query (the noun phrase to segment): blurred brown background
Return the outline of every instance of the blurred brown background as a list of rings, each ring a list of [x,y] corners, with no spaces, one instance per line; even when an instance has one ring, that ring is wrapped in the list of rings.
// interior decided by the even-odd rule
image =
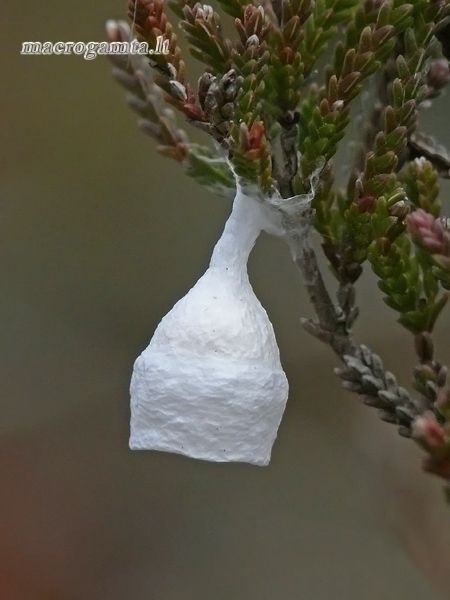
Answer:
[[[22,40],[104,40],[104,20],[125,15],[124,0],[13,2],[2,1],[0,8],[2,31],[0,114],[2,122],[2,151],[0,155],[1,390],[0,447],[0,600],[310,600],[435,599],[450,596],[447,565],[450,548],[450,510],[444,506],[440,483],[420,473],[420,453],[340,387],[332,372],[334,356],[300,329],[298,315],[310,313],[300,281],[283,244],[267,237],[260,240],[249,264],[255,289],[272,318],[291,387],[289,403],[268,469],[242,465],[215,465],[159,453],[133,453],[128,450],[128,386],[133,360],[147,343],[159,319],[203,272],[230,207],[203,191],[157,154],[150,140],[138,132],[104,57],[86,63],[81,57],[20,57]],[[413,357],[411,342],[381,301],[372,278],[367,274],[358,289],[363,310],[357,337],[377,349],[403,382],[408,384]],[[438,131],[443,142],[450,143],[446,96],[423,119],[429,131]],[[439,356],[450,361],[446,332],[449,323],[448,310],[439,340]]]

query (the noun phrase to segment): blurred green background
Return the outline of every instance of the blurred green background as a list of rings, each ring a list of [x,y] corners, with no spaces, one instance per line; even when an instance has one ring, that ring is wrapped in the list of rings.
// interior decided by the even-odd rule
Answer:
[[[129,411],[128,385],[133,361],[148,342],[158,321],[203,273],[230,206],[204,192],[156,152],[152,142],[138,131],[104,57],[88,62],[79,57],[20,57],[22,40],[104,40],[104,20],[125,16],[124,0],[18,2],[2,1],[0,6],[2,150],[0,154],[1,391],[0,448],[0,600],[376,600],[450,598],[450,578],[447,567],[450,548],[450,512],[444,505],[440,483],[420,472],[420,452],[351,396],[341,391],[332,370],[336,362],[330,351],[300,329],[298,316],[311,314],[301,283],[284,245],[264,235],[250,261],[251,280],[274,324],[292,392],[269,468],[207,463],[161,453],[133,453],[127,448]],[[372,277],[365,275],[357,291],[363,309],[356,335],[382,354],[388,366],[407,384],[414,359],[411,340],[383,305]],[[450,144],[447,94],[422,118],[425,126]],[[439,357],[449,362],[448,310],[439,334]]]

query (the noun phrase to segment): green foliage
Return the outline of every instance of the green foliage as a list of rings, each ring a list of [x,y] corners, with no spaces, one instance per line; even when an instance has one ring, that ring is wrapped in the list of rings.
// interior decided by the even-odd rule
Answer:
[[[178,41],[162,0],[130,0],[137,35],[151,42],[161,33],[170,39],[170,56],[154,58],[155,82],[164,92],[167,100],[184,114],[193,125],[212,136],[221,153],[191,143],[170,118],[145,96],[135,103],[149,133],[158,139],[160,151],[178,160],[201,183],[227,196],[234,187],[233,173],[256,193],[266,197],[276,190],[285,198],[311,192],[312,174],[321,171],[313,190],[316,228],[322,238],[323,249],[341,286],[357,281],[367,260],[373,267],[387,303],[400,314],[400,322],[414,333],[430,330],[445,302],[439,291],[441,285],[450,286],[450,257],[444,251],[436,252],[436,226],[420,216],[417,231],[429,226],[428,245],[434,244],[432,252],[415,234],[416,250],[412,250],[405,221],[410,210],[421,209],[434,218],[440,215],[438,172],[430,160],[414,160],[409,143],[416,132],[419,105],[435,96],[450,77],[438,62],[430,76],[430,65],[442,55],[438,35],[450,13],[450,1],[346,0],[280,0],[247,2],[243,0],[219,0],[214,7],[191,0],[172,0],[168,3],[179,19],[192,55],[206,66],[197,86],[189,82]],[[372,111],[368,111],[369,127],[361,132],[358,158],[352,170],[345,192],[335,186],[332,160],[348,130],[355,99],[366,89],[370,79]],[[333,64],[314,72],[329,49]],[[226,36],[225,18],[234,35]]]
[[[206,9],[196,5],[192,7],[186,4],[182,12],[184,17],[181,21],[181,25],[185,33],[190,46],[190,51],[193,56],[210,68],[211,72],[215,74],[223,72],[230,66],[231,60],[231,49],[232,45],[230,41],[224,37],[222,30],[222,24],[219,14],[211,8]]]
[[[253,123],[250,130],[243,121],[239,127],[235,126],[232,130],[233,151],[232,156],[234,169],[241,182],[241,184],[252,189],[254,194],[268,195],[271,191],[273,186],[272,169],[270,147],[265,134],[264,123],[261,121]]]
[[[280,116],[290,111],[296,110],[301,96],[301,87],[304,77],[304,71],[303,56],[300,51],[301,43],[304,37],[304,30],[305,24],[312,15],[313,5],[312,0],[294,0],[289,3],[284,2],[283,21],[273,28],[269,37],[270,57],[270,68],[268,76],[268,86],[269,90],[268,103],[275,107],[276,113]]]
[[[407,235],[403,234],[398,236],[393,243],[386,238],[378,238],[371,246],[369,250],[369,257],[374,271],[379,278],[378,286],[385,295],[384,299],[387,305],[400,314],[399,321],[402,325],[415,334],[432,331],[436,321],[447,300],[447,295],[439,293],[439,286],[431,271],[429,256],[420,251],[413,255],[411,242]]]
[[[402,36],[403,52],[391,59],[389,67],[389,79],[386,88],[386,104],[381,113],[379,124],[380,129],[373,138],[372,145],[367,148],[362,172],[351,180],[348,190],[348,209],[342,201],[336,206],[336,195],[317,195],[316,206],[321,202],[327,206],[317,211],[318,229],[325,233],[327,253],[333,266],[339,261],[341,279],[352,281],[358,272],[354,263],[363,263],[367,257],[366,250],[373,240],[382,237],[390,239],[403,231],[403,220],[406,215],[401,202],[408,198],[408,192],[413,189],[411,182],[408,190],[398,173],[407,149],[408,138],[417,126],[417,108],[426,95],[427,88],[425,82],[427,63],[425,59],[430,50],[419,46],[418,39],[427,40],[432,27],[420,26],[417,32],[407,28]],[[423,172],[422,193],[427,189],[427,208],[437,201],[437,180],[429,168]],[[405,5],[392,11],[402,9],[399,20],[404,24],[409,24],[409,15],[415,15],[413,8]],[[388,13],[382,5],[377,17],[377,23],[383,23],[382,28],[388,19]],[[385,231],[373,226],[375,220],[367,215],[368,211],[379,215],[377,221],[385,224]],[[337,145],[339,135],[336,129],[329,134]],[[383,217],[386,207],[394,222]],[[349,39],[356,40],[353,29]],[[361,19],[360,27],[366,23]],[[347,124],[342,118],[343,128]],[[437,203],[432,210],[438,210]],[[306,116],[314,119],[314,114]]]
[[[218,0],[218,3],[223,10],[234,18],[238,18],[242,17],[244,9],[248,4],[247,0]]]
[[[233,195],[235,191],[235,182],[231,171],[227,163],[223,158],[217,157],[217,154],[206,147],[195,144],[190,144],[187,149],[186,169],[187,173],[202,185],[210,189],[215,193],[225,197],[229,197]]]
[[[359,0],[317,0],[315,4],[313,12],[310,17],[305,23],[303,38],[300,43],[299,50],[300,55],[303,61],[303,69],[305,77],[309,75],[319,59],[326,50],[330,41],[337,35],[339,25],[352,22]]]
[[[450,155],[418,128],[419,107],[432,101],[450,80],[450,0],[264,0],[218,0],[211,6],[192,0],[170,0],[168,4],[179,19],[178,28],[166,13],[166,0],[129,0],[129,17],[136,37],[153,45],[160,34],[170,43],[168,56],[113,56],[114,76],[127,91],[129,105],[138,114],[140,128],[156,140],[158,151],[178,162],[189,175],[218,195],[230,197],[238,183],[266,203],[267,210],[277,210],[295,261],[304,278],[318,320],[303,319],[304,329],[329,344],[345,364],[338,373],[345,387],[363,396],[366,402],[379,410],[382,419],[398,424],[400,434],[413,437],[427,452],[426,469],[448,480],[450,472],[450,390],[446,385],[446,368],[434,358],[431,333],[448,299],[444,289],[450,290],[450,220],[441,217],[439,177],[450,178]],[[421,399],[416,402],[384,367],[380,358],[363,345],[355,344],[350,330],[358,314],[354,285],[367,262],[373,269],[386,304],[397,313],[400,324],[413,334],[419,364],[414,370],[414,386]],[[312,224],[321,238],[322,247],[338,283],[337,304],[328,293],[307,237]],[[344,190],[335,184],[333,159],[343,145],[356,142],[357,152]],[[186,121],[214,140],[211,148],[192,142],[178,125],[175,113],[164,105],[164,101],[179,111]],[[177,31],[184,33],[191,55],[205,66],[197,83],[190,82]],[[130,39],[130,29],[122,22],[108,27],[109,40],[117,42]],[[355,118],[357,97],[365,124],[356,133],[357,140],[349,141],[350,120]],[[322,66],[327,57],[333,64]]]
[[[430,162],[422,158],[409,162],[401,174],[401,179],[403,183],[405,191],[409,200],[415,208],[420,208],[424,210],[435,217],[439,216],[442,208],[442,204],[439,198],[439,183],[437,171]]]
[[[450,269],[448,263],[448,259],[441,263],[441,258],[435,255],[434,260],[436,266],[433,267],[432,272],[435,277],[439,280],[443,288],[450,291]]]
[[[343,137],[349,121],[349,104],[362,91],[362,82],[376,71],[380,65],[380,61],[385,60],[393,50],[395,39],[410,23],[412,7],[409,3],[396,8],[388,1],[381,3],[378,9],[372,12],[370,2],[360,5],[348,29],[345,43],[339,42],[336,47],[334,65],[327,72],[325,85],[321,90],[311,89],[308,98],[300,105],[301,127],[300,135],[301,173],[304,187],[305,178],[311,174],[321,158],[328,160],[336,153],[338,144]]]

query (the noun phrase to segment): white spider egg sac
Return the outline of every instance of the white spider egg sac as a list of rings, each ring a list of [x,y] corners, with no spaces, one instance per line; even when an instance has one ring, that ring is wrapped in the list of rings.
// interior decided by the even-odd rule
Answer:
[[[266,226],[261,203],[246,195],[238,188],[232,211],[221,237],[214,249],[209,268],[196,284],[160,322],[148,346],[135,362],[131,384],[131,425],[130,448],[158,450],[179,453],[195,458],[213,461],[241,461],[263,466],[269,464],[272,448],[285,407],[288,393],[288,383],[280,362],[279,352],[272,325],[264,309],[256,297],[248,279],[247,262],[249,254],[260,232]]]

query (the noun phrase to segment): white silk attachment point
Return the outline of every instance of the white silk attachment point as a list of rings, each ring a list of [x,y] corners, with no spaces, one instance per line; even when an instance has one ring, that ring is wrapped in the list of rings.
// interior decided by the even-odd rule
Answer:
[[[261,230],[271,228],[264,212],[262,203],[246,195],[238,188],[231,213],[221,237],[214,249],[209,267],[192,289],[184,296],[160,322],[148,346],[135,362],[131,384],[131,425],[130,448],[158,450],[179,453],[195,458],[218,462],[235,461],[264,465],[269,464],[272,448],[285,407],[288,394],[288,383],[280,362],[279,351],[272,325],[266,312],[255,295],[248,279],[247,268],[248,257]]]

